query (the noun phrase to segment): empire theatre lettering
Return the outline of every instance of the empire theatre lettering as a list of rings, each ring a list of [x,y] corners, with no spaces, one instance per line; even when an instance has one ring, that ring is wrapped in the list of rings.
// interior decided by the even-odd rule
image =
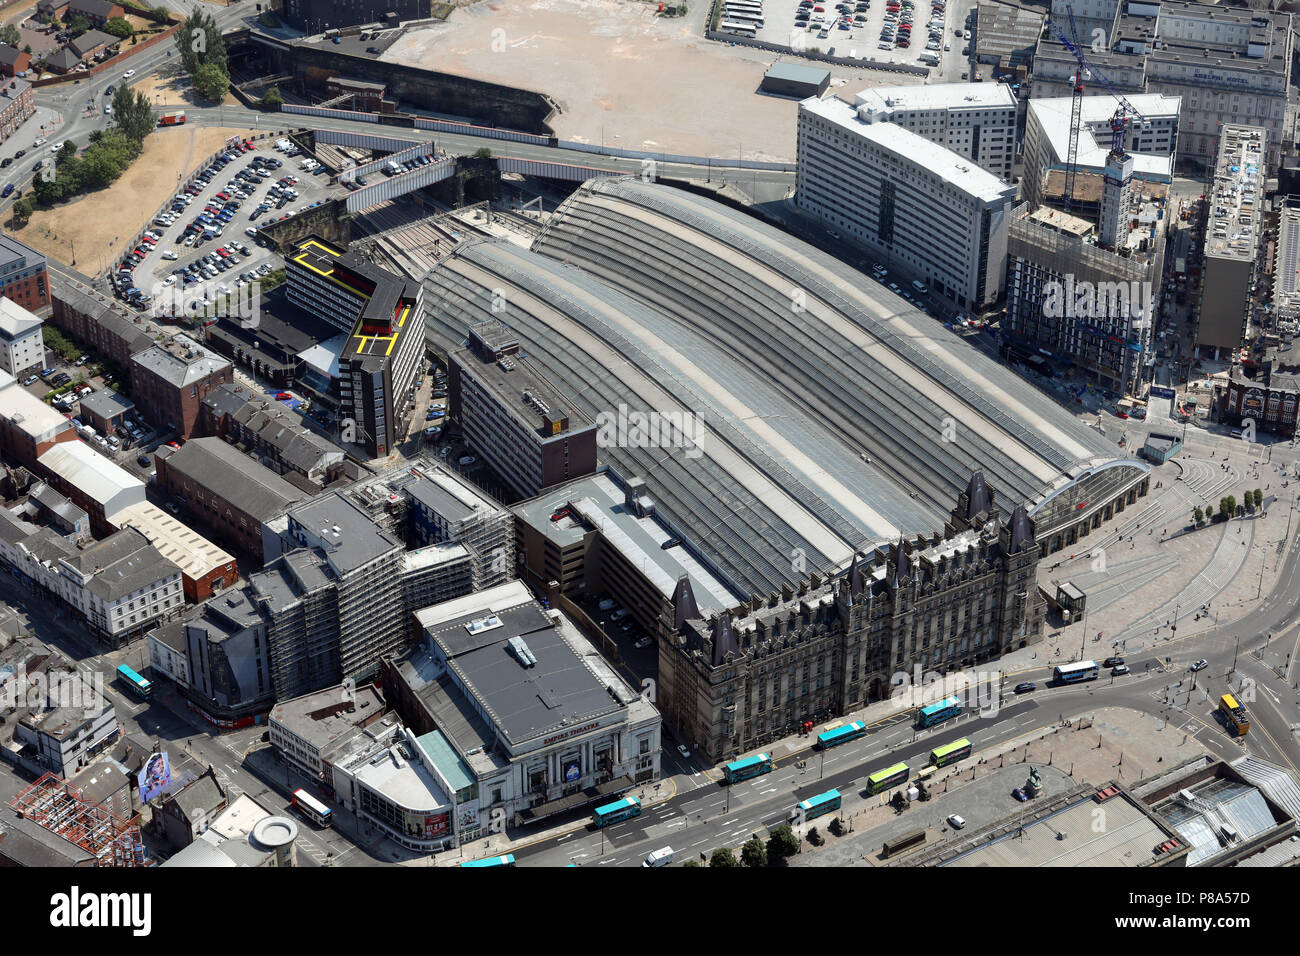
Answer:
[[[600,726],[599,722],[594,722],[586,725],[568,730],[545,739],[542,746],[547,746],[575,735],[587,732]]]

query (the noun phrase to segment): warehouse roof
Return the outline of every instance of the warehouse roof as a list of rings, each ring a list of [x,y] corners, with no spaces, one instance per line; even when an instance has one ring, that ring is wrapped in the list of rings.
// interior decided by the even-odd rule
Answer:
[[[137,500],[144,500],[144,484],[137,478],[93,450],[80,440],[56,444],[38,458],[38,462],[101,505],[111,503],[121,495]],[[119,502],[124,506],[129,502],[123,497]],[[112,515],[106,510],[105,517],[111,519]]]
[[[175,470],[256,519],[264,521],[280,513],[287,507],[303,498],[304,494],[281,477],[219,438],[208,437],[190,440],[166,459],[166,470]]]

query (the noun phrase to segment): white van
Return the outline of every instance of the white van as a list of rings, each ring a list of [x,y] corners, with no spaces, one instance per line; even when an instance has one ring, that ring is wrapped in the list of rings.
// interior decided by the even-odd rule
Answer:
[[[645,859],[643,863],[643,867],[658,867],[665,866],[673,862],[674,852],[671,847],[664,847],[651,852]]]
[[[915,279],[911,284],[915,291],[922,294],[927,291],[927,287],[925,283]]]

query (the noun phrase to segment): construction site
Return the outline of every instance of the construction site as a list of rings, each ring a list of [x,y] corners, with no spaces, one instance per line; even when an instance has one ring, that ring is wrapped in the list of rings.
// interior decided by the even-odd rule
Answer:
[[[82,799],[68,782],[51,773],[47,773],[17,795],[9,804],[19,817],[45,829],[55,836],[84,851],[94,858],[94,865],[100,867],[141,867],[154,865],[154,861],[147,856],[141,837],[137,816],[125,821],[99,805]]]

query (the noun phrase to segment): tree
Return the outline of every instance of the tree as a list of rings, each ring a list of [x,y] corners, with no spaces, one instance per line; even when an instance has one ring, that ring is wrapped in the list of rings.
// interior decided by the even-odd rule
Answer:
[[[751,868],[761,868],[767,866],[767,849],[761,838],[754,836],[742,846],[741,859],[744,866]]]
[[[29,220],[34,211],[33,205],[29,199],[25,197],[16,202],[13,206],[11,212],[16,223],[24,224]]]
[[[282,94],[277,86],[274,86],[266,92],[262,99],[263,104],[267,106],[279,107],[283,105],[284,99]]]
[[[1262,489],[1257,488],[1253,490],[1254,506],[1257,510],[1262,507],[1263,497]]]
[[[1204,519],[1204,511],[1198,506],[1194,509],[1193,516],[1195,525],[1200,526]]]
[[[170,11],[165,7],[159,6],[152,9],[148,15],[150,20],[155,23],[161,25],[166,24],[170,17]]]
[[[192,74],[192,79],[197,92],[206,99],[217,102],[223,99],[229,89],[230,81],[228,76],[214,63],[204,63]]]
[[[736,859],[734,853],[728,848],[724,847],[714,851],[710,859],[709,867],[739,867],[740,865]]]
[[[0,28],[0,41],[12,47],[17,48],[22,41],[20,33],[16,27],[10,24]]]
[[[67,27],[69,32],[75,37],[79,36],[91,29],[91,25],[88,19],[83,15],[79,14],[69,19]]]
[[[1237,504],[1235,496],[1229,495],[1220,499],[1219,514],[1222,518],[1227,519],[1235,516],[1237,509]]]
[[[220,29],[213,18],[201,9],[197,9],[182,21],[175,35],[175,41],[182,60],[182,65],[192,78],[200,66],[208,63],[215,64],[222,72],[228,75],[226,50]]]
[[[112,104],[117,128],[129,139],[137,143],[142,143],[144,139],[156,127],[156,119],[152,111],[147,95],[124,84],[114,91]]]
[[[108,20],[103,27],[103,32],[120,39],[125,39],[133,35],[134,31],[129,21],[122,17],[115,17]]]
[[[769,861],[775,862],[783,860],[799,852],[800,841],[788,824],[781,824],[772,831],[767,844],[767,854]]]
[[[683,865],[684,867],[691,868],[697,868],[701,866],[700,862],[695,859],[688,859]]]
[[[492,157],[492,153],[490,149],[486,147],[482,147],[473,153],[473,158],[480,159],[489,159]]]

